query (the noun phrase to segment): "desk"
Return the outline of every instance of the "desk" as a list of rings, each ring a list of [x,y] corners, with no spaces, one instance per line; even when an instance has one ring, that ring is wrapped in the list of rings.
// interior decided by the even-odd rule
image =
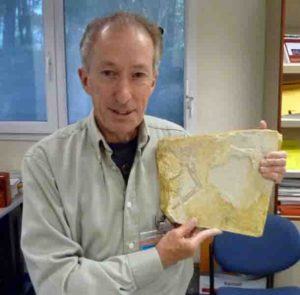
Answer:
[[[15,197],[10,205],[4,208],[0,208],[0,234],[1,238],[0,243],[0,294],[18,294],[22,288],[22,278],[24,266],[20,245],[21,224],[21,220],[23,196],[20,194]]]

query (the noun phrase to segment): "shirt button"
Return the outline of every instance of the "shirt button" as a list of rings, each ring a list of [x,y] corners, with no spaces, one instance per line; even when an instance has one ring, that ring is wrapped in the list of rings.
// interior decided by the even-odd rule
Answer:
[[[134,247],[134,243],[132,242],[131,241],[128,245],[129,249],[131,249],[131,251]]]
[[[129,200],[127,203],[127,208],[131,208],[132,206],[132,204]]]

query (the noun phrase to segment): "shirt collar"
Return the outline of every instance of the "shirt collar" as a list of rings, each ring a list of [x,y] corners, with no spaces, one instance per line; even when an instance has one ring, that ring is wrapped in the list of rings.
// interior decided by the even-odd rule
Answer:
[[[88,118],[88,133],[93,146],[97,153],[99,159],[100,155],[101,157],[100,148],[101,143],[105,149],[106,150],[111,153],[113,152],[107,143],[103,135],[100,130],[99,130],[95,120],[94,113],[92,110]],[[150,139],[149,129],[148,128],[145,119],[145,117],[139,127],[138,139],[137,150],[141,152],[142,155],[144,149],[148,143]]]

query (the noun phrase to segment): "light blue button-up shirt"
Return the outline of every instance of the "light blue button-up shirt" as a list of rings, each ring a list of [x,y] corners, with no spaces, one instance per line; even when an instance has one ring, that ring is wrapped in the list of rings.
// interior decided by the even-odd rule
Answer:
[[[97,295],[101,294],[168,295],[184,295],[192,274],[192,259],[186,259],[164,270],[156,248],[141,251],[139,248],[140,234],[155,229],[154,217],[160,217],[159,183],[155,155],[157,143],[162,138],[169,136],[185,136],[186,132],[178,125],[159,119],[147,116],[139,129],[138,146],[127,187],[121,173],[111,158],[112,152],[96,125],[93,114],[86,119],[60,130],[36,144],[25,155],[23,164],[24,196],[22,239],[22,248],[31,278],[38,295]]]

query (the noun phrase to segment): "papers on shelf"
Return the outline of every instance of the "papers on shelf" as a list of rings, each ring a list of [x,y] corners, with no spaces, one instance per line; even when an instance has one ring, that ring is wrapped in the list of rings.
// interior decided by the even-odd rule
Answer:
[[[278,198],[277,213],[292,218],[300,216],[300,173],[299,169],[294,171],[286,171],[284,180],[280,184],[278,190]],[[292,142],[293,148],[296,144]]]
[[[284,178],[280,185],[283,188],[289,188],[293,187],[298,188],[300,189],[300,180],[296,178]]]
[[[287,170],[284,175],[284,178],[291,178],[293,179],[298,178],[298,181],[300,181],[300,168],[297,170]]]
[[[287,63],[299,63],[300,61],[300,35],[285,35],[284,40],[284,62]]]

